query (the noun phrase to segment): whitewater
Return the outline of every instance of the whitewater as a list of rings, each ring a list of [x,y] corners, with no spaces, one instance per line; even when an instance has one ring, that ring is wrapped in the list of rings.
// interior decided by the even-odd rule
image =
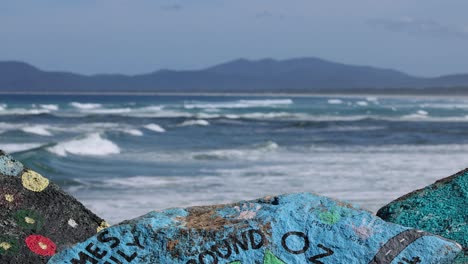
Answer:
[[[155,210],[171,207],[208,204],[255,198],[266,195],[294,192],[312,192],[350,201],[373,211],[401,195],[465,168],[468,149],[468,98],[439,98],[358,96],[354,97],[334,96],[303,97],[285,96],[256,97],[194,96],[118,96],[0,95],[0,148],[11,153],[30,167],[49,177],[92,209],[113,223]]]

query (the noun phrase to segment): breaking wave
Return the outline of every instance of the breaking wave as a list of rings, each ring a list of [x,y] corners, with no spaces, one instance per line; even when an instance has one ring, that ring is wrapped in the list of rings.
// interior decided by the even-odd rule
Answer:
[[[165,129],[158,125],[153,123],[149,124],[148,124],[144,126],[143,127],[149,130],[156,132],[162,133],[166,131]]]
[[[107,139],[102,137],[99,133],[93,133],[86,136],[87,137],[72,139],[72,140],[59,143],[54,146],[47,148],[48,151],[60,156],[67,156],[67,154],[81,155],[86,156],[105,156],[113,154],[120,154],[120,147],[113,142]]]
[[[178,125],[181,126],[207,126],[211,124],[208,121],[201,119],[197,120],[187,120]]]
[[[185,103],[183,108],[190,109],[208,109],[229,108],[242,108],[265,107],[271,107],[289,105],[294,103],[291,99],[266,99],[264,100],[240,100],[232,102],[227,102],[205,103]]]
[[[92,103],[85,103],[73,102],[69,104],[75,108],[88,110],[90,109],[94,109],[102,107],[102,104]]]
[[[35,125],[31,126],[26,126],[20,129],[24,132],[27,133],[34,134],[42,136],[52,136],[53,134],[48,130],[48,126],[42,125]]]
[[[275,151],[280,147],[276,142],[270,141],[264,143],[258,144],[248,147],[233,149],[224,149],[207,151],[203,152],[193,153],[192,158],[196,160],[256,160],[260,159],[264,156],[270,152]]]
[[[40,143],[0,143],[0,149],[9,153],[13,153],[25,151],[35,149],[40,147],[44,145]]]

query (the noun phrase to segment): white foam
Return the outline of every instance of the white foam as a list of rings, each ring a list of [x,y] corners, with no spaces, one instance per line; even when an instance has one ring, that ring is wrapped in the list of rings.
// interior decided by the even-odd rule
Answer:
[[[238,119],[241,117],[239,115],[231,114],[227,114],[223,116],[229,119]]]
[[[160,126],[156,124],[152,123],[153,124],[148,124],[143,127],[145,128],[152,131],[162,133],[166,131],[165,129]]]
[[[342,100],[338,99],[328,99],[328,103],[331,104],[342,104],[343,102]]]
[[[355,103],[359,106],[367,106],[368,104],[368,102],[364,101],[359,101]]]
[[[201,119],[197,120],[188,120],[183,122],[178,126],[208,126],[210,123],[208,121]]]
[[[229,108],[242,108],[265,107],[271,107],[289,105],[294,103],[291,99],[267,99],[265,100],[242,100],[231,102],[224,102],[202,103],[185,103],[183,108],[190,109],[208,109]]]
[[[50,110],[51,111],[55,111],[59,110],[59,106],[55,104],[41,104],[40,107],[44,109]]]
[[[12,153],[24,151],[37,148],[43,145],[40,143],[23,143],[19,144],[11,143],[0,143],[0,149],[6,151],[4,152]]]
[[[195,116],[196,118],[201,119],[212,119],[221,117],[221,115],[217,114],[201,113],[197,113]]]
[[[191,156],[193,159],[202,160],[248,160],[252,161],[255,160],[259,160],[266,156],[270,153],[277,150],[280,146],[275,142],[271,141],[267,141],[267,142],[239,148],[231,149],[223,149],[192,153]]]
[[[52,136],[53,134],[48,130],[48,126],[42,125],[34,125],[32,126],[26,126],[20,129],[22,130],[22,131],[27,133],[39,135],[44,136]]]
[[[193,117],[193,114],[185,112],[173,110],[166,110],[150,111],[134,109],[130,112],[122,115],[134,117],[139,117],[160,118],[173,118],[184,117],[188,118],[189,117]]]
[[[6,109],[7,105],[5,104],[0,104],[0,111],[2,111]]]
[[[148,106],[137,109],[140,111],[147,112],[155,112],[163,110],[163,106],[153,105],[154,106]]]
[[[52,147],[46,149],[51,152],[60,156],[67,156],[68,152],[70,154],[89,156],[103,156],[120,153],[120,148],[113,142],[107,139],[101,137],[100,133],[92,133],[83,138],[79,138],[73,139],[69,141],[59,143]]]
[[[4,109],[0,111],[0,115],[37,115],[41,114],[50,113],[50,110],[46,109],[31,109],[17,108],[13,108],[11,109]]]
[[[420,107],[428,108],[443,109],[468,109],[468,103],[464,103],[460,102],[458,103],[429,103],[421,104]]]
[[[70,105],[76,108],[81,109],[85,109],[89,110],[90,109],[94,109],[102,107],[102,105],[101,104],[93,103],[85,103],[74,102],[70,103]]]
[[[127,128],[129,129],[121,129],[121,131],[127,134],[134,136],[143,136],[143,132],[139,131],[141,130],[135,129]]]
[[[100,114],[124,114],[132,112],[132,109],[130,108],[109,108],[107,109],[95,109],[85,110],[85,113]]]
[[[410,119],[408,120],[415,119],[427,119],[428,117],[428,112],[424,110],[418,110],[417,112],[412,114],[406,115],[401,118],[406,119]],[[449,120],[448,118],[447,121]],[[442,119],[444,119],[443,117]]]
[[[366,100],[370,102],[378,102],[378,98],[376,97],[366,97]]]

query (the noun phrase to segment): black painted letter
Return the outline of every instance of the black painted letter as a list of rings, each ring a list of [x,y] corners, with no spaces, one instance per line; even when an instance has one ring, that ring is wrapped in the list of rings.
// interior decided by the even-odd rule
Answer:
[[[300,254],[304,253],[309,249],[310,243],[308,238],[304,233],[295,231],[293,232],[289,232],[282,236],[282,245],[284,249],[290,253],[295,254]],[[302,238],[304,242],[302,249],[296,250],[289,248],[286,241],[289,236],[296,236]]]

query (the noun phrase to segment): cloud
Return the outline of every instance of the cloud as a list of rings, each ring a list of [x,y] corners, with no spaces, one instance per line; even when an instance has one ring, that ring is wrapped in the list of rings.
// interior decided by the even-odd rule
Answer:
[[[178,11],[183,9],[183,7],[181,5],[177,4],[169,4],[171,5],[167,5],[161,6],[161,9],[167,11]]]
[[[468,27],[459,27],[451,25],[445,25],[431,19],[417,19],[409,17],[404,17],[397,19],[373,19],[368,21],[368,25],[369,24],[376,27],[395,32],[405,32],[413,34],[427,35],[439,37],[447,37],[468,38]]]

